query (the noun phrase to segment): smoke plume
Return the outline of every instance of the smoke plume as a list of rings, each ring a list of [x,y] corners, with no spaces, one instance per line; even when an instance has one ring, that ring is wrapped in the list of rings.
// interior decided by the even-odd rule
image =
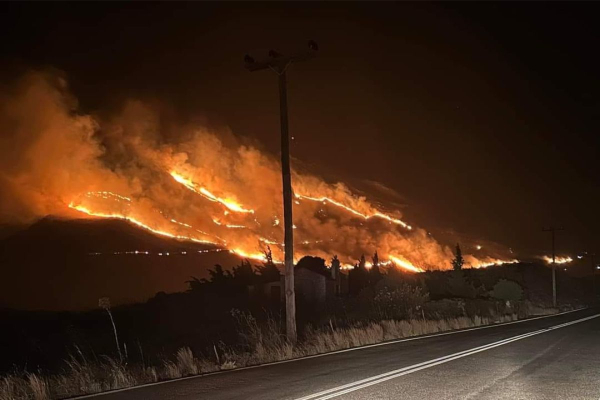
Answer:
[[[276,158],[228,132],[214,132],[198,126],[173,126],[162,121],[160,110],[136,100],[126,103],[116,115],[100,118],[78,112],[76,99],[70,94],[65,78],[55,73],[30,72],[14,83],[3,88],[0,100],[1,153],[0,162],[0,221],[5,222],[30,222],[50,214],[69,218],[94,216],[122,218],[158,234],[209,243],[226,248],[246,257],[260,258],[265,247],[270,246],[276,259],[282,259],[283,239],[280,165]],[[384,213],[363,197],[356,196],[344,183],[330,184],[316,176],[293,171],[296,258],[308,254],[329,258],[336,253],[344,263],[353,263],[362,254],[372,254],[377,251],[381,260],[395,260],[417,269],[447,269],[453,252],[429,236],[425,230],[409,226],[398,212]],[[466,255],[467,262],[474,266],[499,261],[489,257],[479,259]]]

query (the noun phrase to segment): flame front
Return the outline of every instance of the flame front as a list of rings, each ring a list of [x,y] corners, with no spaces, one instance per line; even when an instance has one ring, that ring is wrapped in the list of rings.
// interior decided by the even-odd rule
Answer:
[[[556,256],[555,259],[555,263],[558,264],[566,264],[572,262],[573,260],[571,257],[567,256]],[[553,261],[551,256],[543,256],[542,259],[547,263],[551,265]]]
[[[178,182],[182,184],[192,191],[203,196],[208,199],[212,201],[221,203],[230,210],[235,212],[246,213],[254,213],[254,210],[244,208],[233,200],[227,198],[223,199],[214,195],[205,188],[195,184],[192,180],[185,178],[181,175],[174,171],[171,171],[171,176]]]
[[[420,268],[416,267],[406,260],[402,258],[390,255],[391,256],[388,256],[393,263],[398,266],[408,271],[415,272],[424,272],[424,270]]]
[[[345,210],[366,220],[372,218],[381,218],[390,222],[396,224],[400,225],[410,230],[413,228],[401,220],[380,212],[376,212],[370,215],[364,214],[352,208],[334,200],[330,198],[326,197],[313,197],[296,193],[294,197],[301,199],[307,199],[313,201],[332,204]]]

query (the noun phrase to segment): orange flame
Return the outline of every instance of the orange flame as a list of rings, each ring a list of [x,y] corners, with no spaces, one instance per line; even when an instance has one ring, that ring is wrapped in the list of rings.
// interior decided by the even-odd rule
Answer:
[[[424,270],[413,265],[402,257],[398,257],[391,255],[387,256],[395,265],[404,269],[408,271],[415,272],[424,272]]]
[[[246,213],[254,213],[254,210],[250,209],[246,209],[232,199],[225,198],[225,199],[218,197],[213,194],[205,188],[200,186],[195,183],[190,179],[184,177],[180,174],[175,171],[171,171],[170,174],[176,181],[182,184],[190,190],[204,197],[209,200],[214,202],[218,202],[222,204],[230,210],[235,212]]]
[[[176,235],[171,233],[153,228],[134,218],[125,215],[114,213],[106,213],[94,212],[83,206],[70,203],[68,208],[70,208],[94,217],[109,218],[120,219],[125,220],[135,225],[150,231],[158,235],[176,239],[193,241],[194,242],[206,244],[217,244],[214,242],[206,240],[202,240],[192,237],[180,235]]]
[[[392,223],[400,225],[407,229],[411,230],[412,227],[401,220],[380,212],[376,212],[371,215],[367,215],[360,212],[352,208],[330,198],[326,197],[314,197],[298,194],[296,192],[295,197],[297,198],[306,199],[318,202],[330,203],[338,207],[342,208],[351,213],[361,217],[365,219],[376,218],[381,218],[387,220]]]
[[[506,260],[496,259],[495,259],[491,261],[485,261],[477,263],[472,264],[471,267],[474,268],[486,268],[492,266],[498,266],[506,264],[512,264],[521,262],[517,259]]]
[[[573,260],[571,257],[567,256],[566,257],[560,256],[556,256],[555,259],[555,263],[558,264],[564,264],[572,262]],[[552,264],[552,257],[548,256],[544,256],[542,257],[545,262],[549,264]]]

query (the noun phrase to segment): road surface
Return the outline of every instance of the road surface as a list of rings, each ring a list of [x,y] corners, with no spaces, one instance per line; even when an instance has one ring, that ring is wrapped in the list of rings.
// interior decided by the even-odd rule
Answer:
[[[293,400],[358,399],[600,399],[600,309],[587,309],[555,316],[490,327],[450,333],[351,350],[327,355],[247,369],[236,370],[111,392],[93,396],[99,400],[145,400],[168,399],[187,400],[208,399],[213,400],[232,399],[253,400],[288,399]]]

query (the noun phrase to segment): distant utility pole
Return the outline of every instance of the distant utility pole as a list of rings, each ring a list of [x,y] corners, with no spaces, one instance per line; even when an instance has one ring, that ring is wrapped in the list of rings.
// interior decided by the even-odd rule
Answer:
[[[295,343],[297,339],[294,281],[293,233],[292,210],[292,193],[289,142],[287,101],[286,70],[292,63],[306,60],[313,57],[318,49],[317,44],[311,40],[308,44],[309,51],[291,56],[284,56],[271,49],[266,60],[257,63],[249,54],[244,57],[245,67],[251,72],[265,69],[269,69],[278,74],[280,107],[281,141],[281,155],[283,190],[284,230],[285,289],[286,311],[286,336],[291,343]]]
[[[560,231],[565,229],[561,227],[556,229],[553,225],[548,228],[543,228],[543,231],[551,232],[552,242],[552,279],[553,301],[553,307],[557,307],[556,286],[556,263],[555,256],[556,258],[555,249],[555,231]]]
[[[595,258],[596,254],[594,253],[590,253],[586,251],[585,251],[581,253],[583,254],[578,255],[577,258],[581,259],[585,257],[590,257],[591,261],[592,271],[592,278],[591,276],[592,282],[592,292],[595,300],[596,296],[596,286],[595,279],[596,271]]]
[[[587,255],[589,255],[591,259],[592,269],[592,289],[594,301],[596,298],[596,286],[595,279],[596,271],[595,258],[596,254],[595,253],[591,253]]]

